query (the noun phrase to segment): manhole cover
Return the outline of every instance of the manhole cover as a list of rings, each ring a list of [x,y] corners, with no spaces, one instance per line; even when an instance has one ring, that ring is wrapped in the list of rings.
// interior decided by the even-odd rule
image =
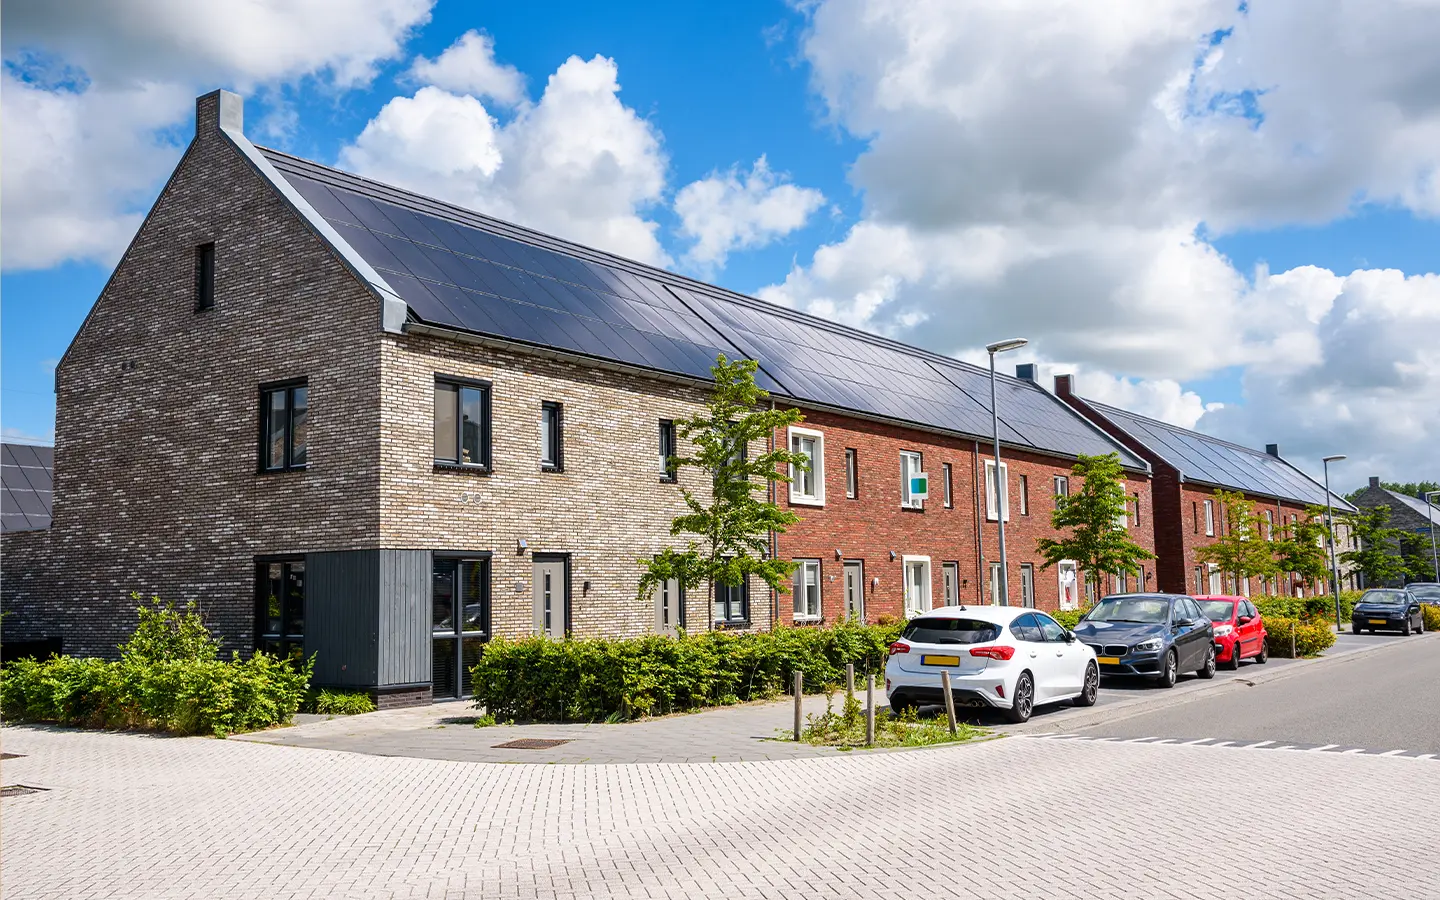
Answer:
[[[5,760],[17,758],[21,758],[25,755],[16,753],[0,752],[0,760]]]
[[[494,745],[494,749],[510,749],[539,750],[550,749],[568,743],[570,740],[558,739],[517,739],[496,745]]]
[[[7,785],[0,788],[0,797],[6,797],[41,792],[49,789],[20,785]]]

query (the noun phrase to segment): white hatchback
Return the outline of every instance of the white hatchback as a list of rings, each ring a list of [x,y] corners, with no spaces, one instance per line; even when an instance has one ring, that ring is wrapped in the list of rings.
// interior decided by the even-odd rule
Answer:
[[[891,645],[885,673],[886,692],[893,711],[943,702],[941,673],[949,671],[952,694],[958,707],[1002,709],[1011,723],[1027,722],[1035,706],[1069,700],[1080,706],[1092,706],[1098,697],[1099,673],[1094,651],[1045,613],[1025,607],[949,606],[930,610],[909,620],[899,640]]]

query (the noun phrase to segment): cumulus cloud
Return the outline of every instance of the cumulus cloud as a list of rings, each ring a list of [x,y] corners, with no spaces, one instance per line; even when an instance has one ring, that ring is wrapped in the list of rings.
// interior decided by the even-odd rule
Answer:
[[[296,0],[282,4],[251,0],[205,5],[181,0],[154,0],[101,4],[69,0],[19,0],[4,7],[3,159],[0,163],[0,216],[5,220],[4,265],[7,269],[44,268],[69,259],[114,263],[162,180],[180,157],[194,96],[218,86],[255,90],[315,77],[340,90],[367,83],[380,62],[398,55],[409,32],[428,19],[430,0]],[[284,133],[287,117],[283,109],[267,123],[272,133]]]
[[[716,173],[685,186],[676,195],[674,207],[681,220],[680,235],[693,242],[686,259],[702,270],[709,271],[723,265],[728,254],[736,250],[759,247],[803,227],[809,218],[824,202],[824,195],[816,189],[798,187],[770,169],[763,155],[746,174],[735,167],[724,173]]]
[[[493,38],[471,29],[434,60],[419,55],[411,67],[411,77],[420,82],[454,92],[490,99],[503,106],[515,106],[525,99],[524,77],[512,66],[498,63],[495,58]]]
[[[586,61],[572,55],[549,78],[539,102],[522,104],[512,119],[499,123],[478,98],[427,85],[411,97],[394,97],[339,156],[342,167],[471,208],[647,262],[662,264],[670,262],[655,234],[659,225],[645,217],[643,210],[662,199],[667,164],[658,131],[619,100],[618,68],[613,60],[598,55]]]

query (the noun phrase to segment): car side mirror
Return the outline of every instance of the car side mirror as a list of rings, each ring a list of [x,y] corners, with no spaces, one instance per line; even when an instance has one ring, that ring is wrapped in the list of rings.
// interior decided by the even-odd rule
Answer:
[[[1175,625],[1178,627],[1192,627],[1195,623],[1193,619],[1183,618],[1176,621]]]
[[[1077,640],[1077,636],[1073,630],[1065,630],[1065,640],[1067,644],[1072,644]]]
[[[1237,624],[1242,625],[1248,624],[1253,620],[1251,616],[1247,615],[1243,615],[1237,618]]]

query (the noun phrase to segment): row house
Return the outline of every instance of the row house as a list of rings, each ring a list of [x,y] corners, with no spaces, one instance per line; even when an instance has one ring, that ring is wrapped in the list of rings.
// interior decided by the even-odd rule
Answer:
[[[1309,515],[1310,508],[1327,506],[1326,488],[1282,457],[1275,443],[1262,452],[1079,396],[1071,375],[1058,375],[1054,382],[1055,394],[1149,463],[1153,472],[1154,521],[1153,525],[1159,590],[1193,594],[1283,594],[1300,596],[1323,594],[1329,590],[1328,579],[1308,582],[1294,575],[1261,579],[1236,578],[1199,559],[1199,549],[1214,543],[1225,533],[1227,518],[1216,493],[1220,491],[1243,494],[1262,519],[1262,538],[1268,540]],[[1336,552],[1342,552],[1352,542],[1346,526],[1336,520]],[[1335,512],[1353,512],[1355,507],[1333,492],[1328,498]],[[1353,586],[1353,574],[1342,571],[1342,586]]]
[[[373,691],[383,706],[467,695],[469,667],[492,636],[591,636],[831,622],[848,614],[873,622],[948,603],[1001,601],[1053,608],[1078,603],[1074,565],[1045,569],[1035,550],[1078,454],[1119,453],[1133,504],[1126,525],[1152,549],[1150,464],[1027,377],[998,377],[1003,492],[994,492],[988,371],[487,217],[250,143],[239,96],[218,91],[197,99],[197,133],[58,366],[52,521],[47,529],[6,531],[2,566],[6,641],[62,641],[67,653],[110,655],[135,623],[130,592],[198,603],[227,646],[317,656],[316,684]],[[773,540],[773,552],[798,562],[794,593],[745,584],[694,597],[668,584],[647,604],[637,598],[638,560],[674,543],[669,523],[685,509],[681,488],[707,496],[701,475],[665,466],[680,447],[675,423],[702,410],[716,355],[758,360],[757,382],[806,419],[773,439],[809,452],[814,468],[776,498],[801,514],[801,524]],[[999,521],[1006,521],[1009,571],[1001,578],[997,540]],[[911,476],[929,474],[928,497],[910,494]],[[1148,570],[1133,586],[1153,588],[1159,574]]]

